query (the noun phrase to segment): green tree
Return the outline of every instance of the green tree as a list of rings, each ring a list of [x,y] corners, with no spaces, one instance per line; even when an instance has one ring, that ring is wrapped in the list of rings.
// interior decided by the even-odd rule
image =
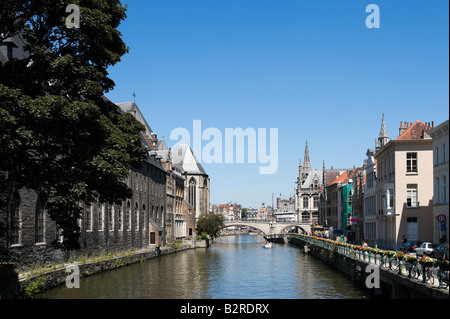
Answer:
[[[196,229],[198,234],[205,233],[211,237],[213,238],[218,236],[221,229],[224,228],[224,219],[222,215],[214,214],[210,214],[206,215],[201,215],[197,221]]]
[[[241,211],[241,216],[242,220],[246,220],[247,214],[248,209],[247,208],[243,208]]]
[[[139,135],[144,127],[129,114],[122,114],[116,105],[103,96],[116,85],[108,76],[107,68],[117,63],[128,50],[117,28],[126,17],[126,8],[117,0],[3,0],[0,9],[0,42],[11,36],[20,34],[26,44],[25,49],[29,56],[23,59],[13,59],[0,64],[0,173],[0,209],[5,210],[7,197],[11,190],[25,187],[36,191],[52,219],[61,227],[64,236],[63,249],[78,249],[79,228],[76,222],[82,212],[77,203],[94,201],[118,203],[131,196],[131,191],[124,182],[129,173],[129,169],[140,167],[147,153]],[[80,9],[80,28],[67,29],[65,21],[68,15],[65,11],[68,4],[77,4]]]

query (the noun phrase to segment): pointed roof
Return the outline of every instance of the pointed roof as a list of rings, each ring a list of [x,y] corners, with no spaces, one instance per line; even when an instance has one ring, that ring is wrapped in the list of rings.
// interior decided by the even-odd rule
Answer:
[[[207,175],[206,171],[205,171],[200,163],[194,154],[191,148],[188,144],[179,144],[172,153],[172,161],[174,166],[178,165],[188,174]]]
[[[302,189],[306,189],[314,186],[314,181],[317,180],[318,185],[322,185],[323,177],[322,170],[312,170],[308,175],[305,181],[301,187]]]
[[[306,172],[311,171],[311,166],[309,152],[308,142],[306,141],[305,151],[304,160],[304,169]]]
[[[382,115],[382,121],[381,128],[379,134],[379,138],[386,138],[390,137],[388,136],[385,124],[384,113]]]
[[[418,120],[411,125],[399,136],[394,140],[407,140],[424,139],[424,132],[430,131],[429,130],[433,127],[426,123],[422,122]]]
[[[123,103],[116,103],[116,104],[123,112],[130,113],[142,124],[145,126],[145,134],[150,138],[152,138],[152,135],[153,131],[135,102],[125,102]]]

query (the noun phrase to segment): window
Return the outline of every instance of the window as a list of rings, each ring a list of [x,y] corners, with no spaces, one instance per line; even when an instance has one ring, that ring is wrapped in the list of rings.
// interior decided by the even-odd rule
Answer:
[[[85,209],[86,227],[86,231],[92,231],[92,206],[88,205],[85,205]]]
[[[139,216],[138,203],[135,203],[135,210],[134,215],[135,215],[134,219],[135,225],[134,229],[137,230],[139,230]]]
[[[441,154],[442,159],[441,162],[444,163],[445,163],[446,159],[446,157],[445,159],[446,155],[445,151],[446,149],[445,146],[447,145],[443,144],[442,143],[441,152],[442,156]]]
[[[394,208],[395,203],[394,190],[393,188],[389,188],[387,189],[386,189],[384,197],[385,197],[385,207],[386,209],[390,209]]]
[[[196,182],[194,178],[191,178],[189,184],[189,204],[194,207],[196,207]]]
[[[20,220],[20,214],[19,210],[20,204],[20,197],[18,192],[16,191],[13,196],[10,208],[11,222],[10,227],[11,241],[11,245],[19,244],[19,240]]]
[[[44,211],[41,203],[39,199],[36,204],[35,225],[35,243],[40,243],[44,242]]]
[[[156,242],[155,232],[151,232],[150,235],[150,244],[155,244]]]
[[[440,180],[437,176],[435,179],[434,188],[434,203],[436,204],[440,203],[439,197],[440,193]]]
[[[407,153],[407,173],[417,173],[417,153]]]
[[[319,180],[315,179],[313,184],[313,188],[316,189],[318,189],[319,186],[318,181]]]
[[[114,206],[112,204],[108,204],[108,227],[110,231],[113,231],[114,229]]]
[[[131,208],[130,201],[128,201],[127,204],[126,213],[127,229],[129,232],[131,229],[131,211],[130,213]]]
[[[410,241],[417,241],[418,239],[418,226],[417,217],[408,217],[407,220],[407,239]]]
[[[98,229],[99,231],[103,231],[104,229],[104,217],[105,205],[103,204],[102,203],[98,211]]]
[[[319,197],[318,196],[314,196],[313,201],[313,206],[314,208],[318,208]]]
[[[309,223],[310,221],[310,214],[306,212],[305,212],[303,213],[302,214],[302,223]]]
[[[447,191],[446,180],[446,176],[442,176],[441,178],[442,188],[441,186],[442,192],[441,203],[447,203]]]
[[[407,187],[407,201],[406,206],[409,207],[417,207],[418,204],[417,199],[417,184],[408,184]]]
[[[146,225],[145,221],[146,217],[146,213],[145,204],[143,204],[142,206],[143,224],[143,230],[146,230]]]
[[[123,206],[124,205],[120,204],[116,207],[118,207],[118,229],[119,231],[123,231]]]
[[[308,202],[309,202],[309,198],[308,197],[304,197],[303,200],[303,208],[307,208],[309,207]]]

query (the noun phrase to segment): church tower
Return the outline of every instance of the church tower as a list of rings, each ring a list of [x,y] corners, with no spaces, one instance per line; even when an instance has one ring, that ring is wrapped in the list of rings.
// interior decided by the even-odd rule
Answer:
[[[312,169],[311,166],[309,151],[308,142],[306,141],[305,151],[303,164],[302,175],[301,174],[302,184],[306,181],[306,180],[308,176]]]
[[[379,134],[378,140],[376,144],[376,150],[377,150],[382,147],[389,142],[389,138],[385,125],[384,112],[382,116],[382,121],[381,128]]]

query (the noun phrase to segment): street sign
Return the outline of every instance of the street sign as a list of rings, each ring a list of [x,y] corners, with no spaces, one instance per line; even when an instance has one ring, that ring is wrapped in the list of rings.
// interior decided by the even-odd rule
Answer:
[[[443,214],[441,214],[437,216],[438,221],[443,222],[447,221],[446,220],[446,216]]]
[[[440,223],[441,229],[441,231],[446,231],[446,222],[445,221]]]

